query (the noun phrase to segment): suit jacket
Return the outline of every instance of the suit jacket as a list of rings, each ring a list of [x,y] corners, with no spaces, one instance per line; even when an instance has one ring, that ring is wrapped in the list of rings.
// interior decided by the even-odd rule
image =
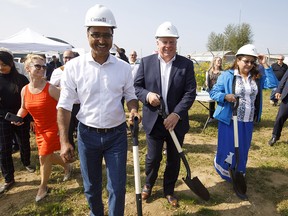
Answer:
[[[176,57],[172,64],[168,86],[167,99],[167,104],[169,113],[175,112],[181,117],[175,128],[175,132],[183,136],[189,131],[189,124],[188,111],[194,102],[196,95],[196,83],[194,71],[194,66],[192,61],[180,55],[176,55]],[[134,81],[135,92],[138,98],[143,104],[143,127],[146,133],[150,134],[155,124],[158,117],[158,111],[157,107],[154,107],[147,103],[146,99],[149,92],[153,92],[161,95],[161,89],[160,62],[158,58],[158,54],[155,54],[142,58]]]
[[[287,70],[281,80],[277,88],[276,93],[280,93],[281,95],[281,100],[288,100],[287,96],[288,94],[288,85],[287,81],[288,77],[288,70]]]

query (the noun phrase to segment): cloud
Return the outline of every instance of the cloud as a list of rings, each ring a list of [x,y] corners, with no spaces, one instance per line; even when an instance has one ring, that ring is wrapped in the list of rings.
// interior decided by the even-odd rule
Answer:
[[[23,7],[30,8],[34,8],[38,6],[34,3],[36,1],[34,0],[6,0],[9,2],[16,5]]]

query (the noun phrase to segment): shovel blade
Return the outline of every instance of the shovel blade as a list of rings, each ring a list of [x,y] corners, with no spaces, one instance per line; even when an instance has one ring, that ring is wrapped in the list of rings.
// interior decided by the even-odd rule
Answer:
[[[246,181],[244,176],[243,173],[237,171],[236,173],[235,171],[235,182],[237,186],[238,190],[239,191],[243,194],[246,194],[247,188]]]
[[[246,196],[247,188],[246,181],[244,176],[242,172],[236,171],[233,169],[229,169],[230,176],[232,180],[233,188],[237,196],[242,199],[247,199],[247,194]]]
[[[193,177],[195,178],[191,179],[186,176],[186,178],[182,178],[182,179],[190,189],[191,190],[198,196],[204,200],[207,201],[210,199],[210,195],[209,192],[201,182],[198,178],[199,177]]]

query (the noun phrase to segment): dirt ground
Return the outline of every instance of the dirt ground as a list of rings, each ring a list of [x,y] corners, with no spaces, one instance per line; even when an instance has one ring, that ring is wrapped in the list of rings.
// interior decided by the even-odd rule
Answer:
[[[200,153],[203,161],[209,161],[209,165],[200,166],[196,169],[191,169],[192,177],[197,176],[208,189],[212,198],[207,202],[203,201],[192,192],[181,179],[183,177],[183,172],[180,174],[176,189],[175,195],[179,197],[179,208],[171,208],[167,203],[166,199],[162,197],[161,176],[157,181],[157,185],[153,188],[152,197],[146,202],[142,202],[143,215],[147,216],[162,215],[166,216],[175,215],[221,215],[228,216],[243,215],[247,216],[252,215],[263,215],[272,216],[280,215],[277,211],[277,205],[274,201],[263,195],[263,191],[255,188],[248,182],[248,191],[249,201],[240,200],[233,192],[232,185],[223,181],[216,173],[212,164],[213,160],[213,156],[216,150],[216,137],[210,137],[209,135],[197,134],[187,134],[185,141],[185,145],[191,149],[197,148],[197,146],[208,145],[210,150],[209,154]],[[21,166],[20,162],[16,162],[16,170],[15,175],[16,185],[8,192],[0,196],[0,216],[12,215],[18,210],[34,202],[37,191],[40,178],[39,171],[33,173],[29,173]],[[130,216],[137,215],[134,192],[127,192],[126,201],[125,215]],[[285,185],[287,186],[288,176],[278,172],[272,173],[266,178],[270,179],[274,187]],[[59,180],[53,183],[66,188],[78,188],[82,186],[79,184],[80,174],[74,176],[75,179],[64,183]],[[253,154],[251,159],[248,164],[251,172],[254,166],[253,161]],[[85,199],[82,199],[77,201],[77,205],[87,205]],[[193,161],[189,157],[189,163],[193,165]],[[19,153],[15,153],[15,157],[19,157]],[[86,216],[90,212],[87,208]],[[2,176],[0,181],[3,182]],[[40,211],[38,215],[42,215]],[[267,137],[270,135],[267,132]],[[286,195],[286,203],[287,201],[287,194]]]
[[[247,189],[248,200],[244,201],[238,198],[233,191],[231,184],[226,182],[221,179],[214,169],[211,160],[211,166],[207,166],[201,167],[196,170],[191,169],[192,177],[197,176],[206,187],[210,193],[211,199],[207,202],[202,200],[189,190],[186,184],[180,179],[185,176],[179,175],[179,183],[175,191],[175,195],[182,196],[185,194],[184,201],[179,200],[179,208],[175,209],[170,207],[167,203],[166,199],[162,197],[162,187],[160,186],[153,188],[152,197],[142,204],[143,211],[143,215],[163,215],[167,216],[174,215],[214,215],[233,216],[237,215],[242,216],[259,215],[272,216],[281,215],[276,211],[277,206],[270,198],[264,197],[260,190],[259,192],[254,190],[248,182]],[[211,145],[211,150],[216,151],[216,138],[208,137],[203,137],[203,135],[187,134],[185,140],[185,145],[191,145],[195,144],[200,145],[208,144]],[[126,208],[126,215],[137,215],[135,200],[135,194],[130,193],[126,196],[128,201]],[[270,179],[273,183],[273,186],[279,185],[280,186],[287,184],[288,176],[275,173],[271,173]],[[253,166],[253,162],[252,162],[248,166]],[[206,159],[212,158],[209,155]],[[190,164],[193,163],[190,159]],[[287,200],[287,193],[286,195],[286,202]]]

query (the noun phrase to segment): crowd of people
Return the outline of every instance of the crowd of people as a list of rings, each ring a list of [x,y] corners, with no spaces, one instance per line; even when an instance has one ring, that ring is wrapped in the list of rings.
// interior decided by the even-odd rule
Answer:
[[[63,66],[55,55],[50,63],[46,63],[45,55],[37,54],[30,54],[26,56],[23,73],[13,60],[13,53],[4,48],[0,49],[0,159],[1,171],[5,182],[0,188],[0,194],[10,190],[15,184],[13,159],[12,154],[12,144],[16,139],[20,149],[21,162],[28,172],[35,172],[35,165],[31,165],[30,131],[34,131],[38,151],[40,167],[40,183],[35,202],[43,200],[49,192],[48,184],[54,163],[63,167],[63,182],[71,178],[72,164],[75,160],[75,149],[78,148],[79,159],[85,194],[90,210],[90,215],[104,215],[104,207],[102,197],[102,166],[104,158],[106,168],[109,211],[109,215],[124,215],[127,171],[126,170],[128,141],[124,100],[129,114],[128,121],[131,125],[136,116],[142,123],[147,143],[147,151],[145,161],[145,180],[141,195],[143,201],[151,197],[163,156],[163,146],[165,142],[166,160],[163,179],[163,195],[172,207],[180,206],[174,192],[180,169],[180,155],[169,132],[173,130],[181,146],[190,127],[188,112],[196,98],[196,81],[193,62],[188,58],[177,54],[178,31],[175,25],[168,21],[159,25],[155,34],[157,53],[138,59],[136,50],[132,50],[127,58],[124,49],[113,43],[114,30],[118,27],[112,11],[108,8],[97,4],[88,10],[85,17],[87,39],[91,49],[89,53],[80,56],[69,49],[63,53]],[[283,126],[288,117],[288,80],[287,65],[283,63],[284,56],[280,55],[278,61],[270,66],[266,56],[258,53],[254,45],[246,44],[237,51],[235,60],[228,70],[222,69],[222,58],[217,56],[212,59],[210,68],[206,71],[206,82],[207,90],[213,102],[209,103],[209,116],[211,121],[218,121],[218,133],[217,150],[214,161],[214,166],[220,177],[229,182],[234,182],[230,171],[235,165],[245,178],[248,155],[252,139],[254,122],[259,122],[261,118],[263,98],[262,91],[267,88],[272,89],[271,100],[272,105],[276,105],[281,101],[269,145],[273,146],[280,137]],[[24,120],[20,122],[4,120],[8,112],[15,114]],[[168,118],[163,119],[160,110],[162,99],[165,105],[165,112]],[[235,123],[240,144],[236,153],[235,143]],[[236,103],[237,122],[232,116],[234,107]],[[143,103],[143,114],[138,113],[139,103]],[[241,154],[240,160],[235,159],[236,154]],[[74,143],[77,136],[77,145]]]

